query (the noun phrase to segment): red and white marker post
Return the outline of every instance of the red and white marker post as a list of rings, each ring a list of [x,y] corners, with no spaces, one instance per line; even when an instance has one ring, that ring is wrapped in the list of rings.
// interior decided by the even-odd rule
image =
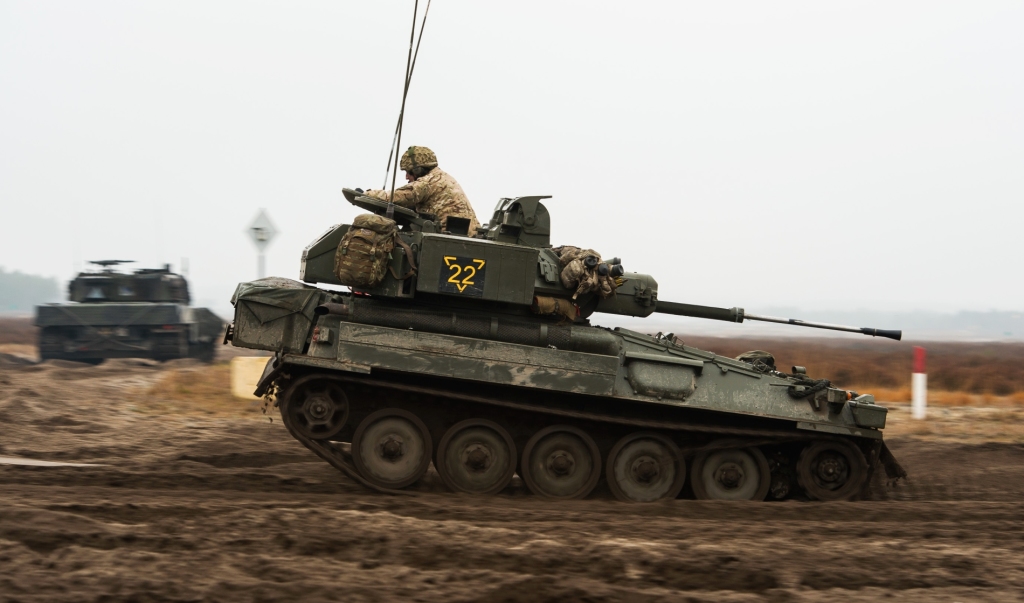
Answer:
[[[926,353],[924,348],[919,346],[914,346],[914,353],[912,383],[912,417],[915,419],[924,419],[926,416],[927,400],[927,376],[925,366]]]

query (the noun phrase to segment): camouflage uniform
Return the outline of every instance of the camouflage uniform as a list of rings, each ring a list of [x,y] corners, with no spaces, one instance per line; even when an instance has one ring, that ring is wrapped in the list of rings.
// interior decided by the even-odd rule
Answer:
[[[587,256],[595,256],[600,263],[601,257],[596,251],[589,249],[582,249],[571,246],[563,246],[552,249],[559,257],[562,270],[560,278],[564,287],[575,290],[572,300],[576,300],[579,295],[595,292],[601,298],[611,297],[618,285],[612,276],[599,276],[595,268],[587,268],[584,261]]]
[[[442,229],[446,229],[448,216],[470,219],[469,236],[475,235],[479,224],[474,211],[469,201],[458,182],[451,176],[437,167],[437,161],[432,151],[425,147],[412,146],[408,149],[401,159],[400,167],[407,172],[427,171],[413,182],[394,190],[394,204],[412,209],[420,213],[430,213],[436,215]],[[388,191],[380,190],[369,190],[364,194],[387,202],[390,196]]]

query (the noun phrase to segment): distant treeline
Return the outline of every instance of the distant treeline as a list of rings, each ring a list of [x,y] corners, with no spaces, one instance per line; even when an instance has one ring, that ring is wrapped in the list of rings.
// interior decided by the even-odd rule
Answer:
[[[8,272],[0,266],[0,312],[31,312],[35,305],[62,300],[59,284],[56,279],[26,274],[17,271]]]

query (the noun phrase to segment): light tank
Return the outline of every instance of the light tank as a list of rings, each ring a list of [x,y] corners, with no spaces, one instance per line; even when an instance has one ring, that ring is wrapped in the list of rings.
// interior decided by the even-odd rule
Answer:
[[[49,304],[37,306],[35,323],[39,328],[39,352],[42,360],[61,359],[92,363],[98,363],[107,358],[148,358],[162,360],[191,357],[207,362],[213,362],[216,342],[225,331],[225,322],[208,309],[191,307],[187,281],[181,275],[171,272],[169,264],[157,269],[142,269],[127,273],[114,270],[117,265],[131,262],[124,260],[102,260],[89,263],[99,266],[99,270],[81,272],[68,285],[69,303]]]
[[[810,378],[801,367],[780,371],[769,353],[753,352],[734,359],[688,346],[674,336],[595,327],[589,320],[598,313],[643,317],[659,313],[741,322],[747,319],[786,322],[900,339],[900,333],[754,316],[739,310],[660,301],[654,277],[626,271],[617,259],[605,261],[596,252],[550,246],[550,216],[540,196],[500,200],[488,224],[475,233],[465,232],[469,224],[450,217],[442,233],[435,218],[344,190],[349,202],[376,215],[392,215],[399,228],[381,280],[373,285],[340,292],[335,266],[338,249],[351,225],[333,226],[303,251],[299,279],[270,278],[239,284],[232,301],[236,314],[226,337],[234,346],[274,351],[254,394],[275,399],[289,433],[318,456],[360,483],[389,493],[415,484],[432,465],[452,491],[492,495],[506,489],[517,473],[531,493],[553,499],[586,498],[602,481],[620,501],[647,502],[684,496],[724,500],[851,499],[865,495],[873,473],[884,470],[889,479],[906,475],[881,439],[887,411],[870,396],[833,387],[828,380]]]

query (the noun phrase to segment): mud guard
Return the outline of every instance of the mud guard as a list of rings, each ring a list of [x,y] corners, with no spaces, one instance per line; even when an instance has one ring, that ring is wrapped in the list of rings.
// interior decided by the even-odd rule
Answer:
[[[907,472],[897,461],[883,440],[881,451],[879,456],[879,460],[884,467],[887,478],[894,480],[902,479],[907,477]]]
[[[281,373],[284,367],[284,363],[280,361],[276,356],[269,359],[259,380],[254,395],[258,398],[262,398],[270,388],[271,385]]]

